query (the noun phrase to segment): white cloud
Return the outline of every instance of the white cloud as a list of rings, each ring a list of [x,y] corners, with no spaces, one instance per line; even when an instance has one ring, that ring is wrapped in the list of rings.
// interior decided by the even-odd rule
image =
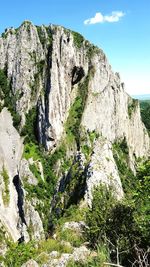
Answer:
[[[118,22],[122,16],[123,17],[125,14],[121,11],[114,11],[109,15],[101,15],[103,14],[99,12],[95,14],[95,17],[91,18],[88,19],[84,21],[84,23],[85,25],[94,24],[107,22],[111,23],[114,22]]]

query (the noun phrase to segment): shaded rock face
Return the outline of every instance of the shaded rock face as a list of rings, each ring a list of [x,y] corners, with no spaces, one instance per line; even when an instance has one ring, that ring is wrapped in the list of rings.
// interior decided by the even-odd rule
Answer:
[[[37,239],[44,235],[42,223],[40,218],[38,214],[36,216],[36,212],[33,207],[27,207],[25,213],[24,206],[26,201],[22,184],[21,177],[19,175],[20,171],[20,167],[23,150],[23,141],[19,135],[17,131],[13,126],[12,118],[9,111],[5,107],[0,114],[0,221],[6,230],[10,235],[14,241],[18,241],[20,242],[29,240],[29,236],[27,230],[29,226],[28,222],[32,217],[33,232],[33,236]],[[31,212],[28,211],[32,208]]]
[[[91,205],[93,188],[102,182],[114,187],[118,199],[122,198],[123,191],[117,167],[113,157],[112,144],[117,141],[125,139],[129,150],[129,167],[134,171],[135,159],[141,157],[149,155],[150,147],[150,141],[146,130],[141,120],[139,104],[125,93],[123,85],[120,80],[119,74],[113,72],[103,51],[95,47],[75,33],[58,26],[51,25],[38,27],[26,21],[17,29],[8,29],[0,38],[0,69],[5,69],[11,85],[12,92],[15,97],[15,108],[21,117],[20,132],[26,122],[26,115],[32,108],[36,108],[36,124],[38,143],[43,145],[49,153],[53,152],[67,135],[66,124],[71,109],[76,100],[78,104],[74,112],[72,121],[79,123],[73,130],[79,134],[68,146],[68,158],[72,156],[72,162],[69,170],[65,171],[65,175],[58,176],[57,193],[65,194],[68,184],[72,182],[72,173],[74,172],[78,178],[75,192],[69,192],[67,202],[72,204],[76,195],[84,197],[86,204]],[[0,114],[0,212],[0,220],[8,230],[15,241],[21,239],[29,240],[28,228],[32,225],[33,238],[39,239],[44,236],[41,218],[30,201],[26,200],[26,193],[22,186],[25,181],[32,186],[38,186],[38,181],[31,171],[28,160],[22,159],[23,147],[22,139],[12,124],[12,119],[8,111],[5,107]],[[82,132],[89,133],[94,132],[100,135],[90,146],[90,152],[87,160],[81,150],[81,141],[77,143],[76,139],[81,139]],[[84,84],[88,80],[85,97]],[[83,111],[80,105],[82,99],[84,104]],[[79,122],[77,113],[82,111]],[[42,164],[39,162],[39,168],[43,173]],[[83,189],[79,188],[82,181]],[[78,169],[74,171],[74,164]]]
[[[12,119],[10,114],[5,107],[0,114],[0,178],[1,182],[0,197],[0,220],[5,226],[8,231],[14,239],[14,240],[18,240],[20,237],[20,231],[16,228],[19,221],[17,201],[18,201],[18,195],[13,182],[13,178],[18,174],[19,162],[20,162],[23,150],[23,144],[21,139],[17,131],[12,124]],[[7,185],[6,182],[6,177],[7,179]],[[8,174],[8,179],[7,177]]]

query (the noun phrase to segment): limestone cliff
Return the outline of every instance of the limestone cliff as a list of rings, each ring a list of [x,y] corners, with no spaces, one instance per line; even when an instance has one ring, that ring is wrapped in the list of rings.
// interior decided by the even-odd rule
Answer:
[[[129,166],[135,173],[135,163],[137,158],[148,157],[150,149],[150,140],[146,129],[141,120],[139,103],[126,94],[123,84],[120,80],[119,74],[113,72],[103,51],[92,45],[79,34],[58,26],[51,25],[47,26],[35,26],[26,20],[18,29],[7,29],[0,38],[0,68],[8,78],[9,84],[8,96],[4,91],[0,94],[1,111],[0,116],[0,169],[1,173],[0,196],[0,220],[15,241],[22,238],[28,241],[31,236],[38,239],[43,237],[43,228],[42,221],[45,222],[44,212],[38,211],[39,205],[42,211],[46,206],[49,213],[59,206],[56,212],[60,215],[62,209],[83,199],[90,205],[92,200],[92,189],[102,181],[113,186],[118,199],[124,195],[117,166],[114,159],[112,149],[113,143],[125,140],[129,151]],[[29,120],[32,119],[32,112],[33,108],[35,112],[35,120],[31,127],[35,135],[35,145],[29,153],[31,143],[23,145],[23,139],[19,134],[31,137],[28,131],[23,132]],[[18,124],[18,131],[13,127],[11,117],[6,107],[14,114],[18,114],[21,119]],[[47,150],[40,154],[36,150],[40,144]],[[50,186],[51,182],[55,187],[52,191]],[[9,95],[9,104],[6,103],[6,99]],[[9,107],[12,100],[13,106]],[[55,174],[55,182],[52,180]],[[52,207],[49,206],[52,199]]]
[[[5,107],[0,114],[0,220],[3,226],[15,242],[16,241],[21,239],[29,242],[29,235],[27,230],[32,222],[32,235],[36,239],[43,237],[43,228],[41,220],[38,213],[34,209],[29,201],[25,197],[25,193],[22,187],[22,183],[21,179],[24,177],[20,169],[23,161],[22,159],[23,147],[23,141],[16,129],[13,126],[12,118],[10,114]],[[31,179],[33,175],[32,173],[29,173]],[[25,176],[29,175],[28,174],[26,169]]]

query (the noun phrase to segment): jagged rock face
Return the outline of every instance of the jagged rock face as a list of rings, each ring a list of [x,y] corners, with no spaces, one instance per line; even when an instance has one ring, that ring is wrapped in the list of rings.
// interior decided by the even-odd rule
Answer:
[[[97,67],[95,71],[93,79],[90,80],[89,87],[89,92],[86,107],[82,119],[82,125],[87,129],[91,131],[95,130],[101,134],[109,141],[113,143],[116,140],[126,138],[129,148],[132,156],[133,152],[137,158],[145,156],[149,153],[150,146],[149,137],[145,128],[141,120],[140,111],[139,105],[137,101],[132,100],[130,96],[125,93],[123,86],[118,75],[113,73],[106,59],[101,60],[97,61],[97,58],[93,58],[93,66],[97,62]]]
[[[22,187],[23,176],[26,174],[28,176],[31,172],[29,174],[29,166],[25,165],[28,171],[24,174],[25,170],[20,171],[20,167],[23,168],[22,160],[23,146],[23,141],[16,129],[13,127],[13,123],[12,118],[9,111],[5,107],[0,114],[0,221],[6,230],[10,235],[15,242],[21,238],[22,238],[26,241],[29,241],[28,229],[32,222],[32,236],[35,239],[43,238],[44,234],[42,223],[38,213],[31,204],[26,201],[25,197],[25,193]],[[36,180],[32,173],[29,182],[35,183]]]
[[[18,199],[18,196],[14,186],[13,179],[18,173],[18,165],[20,161],[22,154],[23,150],[23,146],[22,141],[17,131],[12,124],[12,119],[10,114],[5,107],[0,114],[0,178],[1,182],[0,197],[0,220],[2,223],[10,233],[14,240],[18,240],[20,236],[19,230],[17,229],[17,225],[19,220],[17,203]]]
[[[39,141],[48,149],[52,148],[57,145],[62,136],[64,129],[64,124],[67,118],[69,109],[74,100],[76,93],[76,84],[87,75],[90,67],[93,66],[93,76],[89,83],[88,101],[83,116],[82,124],[87,129],[93,130],[95,129],[103,135],[110,141],[126,136],[129,145],[137,157],[147,154],[149,147],[149,139],[143,128],[140,117],[139,106],[135,109],[131,117],[128,116],[128,106],[131,100],[124,91],[118,75],[113,73],[104,53],[100,50],[89,57],[87,55],[87,48],[85,40],[79,48],[75,45],[73,35],[70,31],[58,26],[51,25],[48,27],[42,26],[40,30],[29,22],[24,22],[17,30],[13,29],[8,29],[2,38],[0,38],[0,68],[7,67],[7,72],[8,76],[11,80],[13,92],[17,95],[16,107],[22,117],[22,126],[25,122],[25,114],[38,102],[38,131]]]
[[[100,185],[98,184],[103,183],[112,188],[114,188],[115,195],[118,200],[122,198],[123,196],[123,191],[122,186],[115,161],[113,157],[112,148],[111,143],[110,143],[105,139],[101,137],[95,142],[94,146],[93,153],[91,157],[90,163],[88,167],[87,176],[87,181],[85,195],[85,200],[88,204],[90,207],[92,204],[92,194],[94,187]]]
[[[129,149],[129,162],[130,166],[134,171],[135,158],[148,156],[150,149],[150,141],[146,130],[141,120],[139,106],[137,102],[132,100],[125,92],[123,85],[118,74],[113,73],[105,55],[102,50],[96,48],[80,37],[76,39],[74,34],[70,31],[58,26],[44,26],[38,27],[33,25],[29,22],[25,22],[17,29],[10,29],[6,31],[0,39],[0,68],[5,69],[11,84],[11,89],[16,99],[16,110],[21,115],[21,119],[20,131],[24,125],[26,120],[26,115],[33,107],[37,110],[36,127],[38,140],[40,144],[44,145],[45,149],[51,151],[55,150],[67,134],[65,127],[69,112],[74,103],[79,92],[85,105],[80,118],[82,123],[77,126],[79,136],[83,130],[86,134],[92,132],[99,133],[99,138],[94,141],[88,160],[82,152],[79,143],[74,145],[76,137],[70,146],[75,148],[69,151],[67,157],[72,156],[72,161],[70,170],[63,177],[57,177],[61,182],[57,184],[59,192],[64,193],[66,189],[68,181],[72,181],[72,174],[74,169],[75,176],[82,180],[82,192],[78,191],[79,195],[84,198],[87,203],[91,206],[93,188],[102,182],[114,187],[118,200],[123,196],[123,192],[117,167],[114,160],[112,150],[112,143],[125,138]],[[26,199],[26,193],[23,189],[22,185],[24,181],[33,186],[38,186],[38,182],[30,170],[28,161],[21,158],[23,150],[23,144],[18,132],[13,128],[11,116],[7,110],[4,108],[0,114],[0,174],[0,178],[1,182],[0,187],[0,219],[12,236],[15,241],[23,236],[27,242],[29,238],[28,228],[32,226],[33,237],[36,239],[43,237],[43,228],[41,219],[31,202]],[[39,160],[38,164],[42,179],[44,180],[42,165]],[[83,96],[83,86],[86,80],[86,88],[87,96]],[[4,206],[4,196],[9,203]],[[81,181],[78,180],[76,190],[78,189]],[[5,196],[9,190],[10,194],[9,199]],[[74,197],[75,192],[69,192],[69,195]],[[61,165],[61,160],[57,164]],[[68,199],[68,203],[73,203]]]
[[[13,92],[17,95],[17,101],[16,106],[18,110],[22,116],[23,124],[25,119],[25,112],[29,110],[32,105],[32,101],[35,101],[32,95],[32,85],[35,79],[34,75],[37,73],[37,65],[40,60],[44,60],[44,54],[41,43],[40,43],[36,29],[36,28],[27,23],[22,25],[18,30],[12,29],[8,30],[5,34],[5,38],[0,38],[0,52],[1,56],[0,63],[0,68],[7,68],[7,75],[11,80],[11,84]],[[39,81],[39,87],[43,85]]]
[[[29,163],[26,159],[22,159],[20,163],[20,168],[19,170],[20,176],[23,182],[25,178],[26,182],[27,180],[27,183],[35,186],[39,183],[38,182],[37,180],[29,168]]]
[[[63,130],[64,123],[67,117],[67,114],[76,93],[71,86],[81,80],[83,76],[87,74],[88,70],[88,60],[86,56],[86,52],[82,46],[80,50],[75,47],[73,40],[73,36],[70,31],[65,30],[61,27],[50,26],[47,28],[43,26],[40,31],[40,35],[38,35],[37,27],[28,22],[24,22],[17,30],[13,29],[7,30],[4,38],[0,38],[0,52],[1,56],[0,61],[0,68],[4,68],[7,67],[7,73],[12,83],[12,89],[18,97],[16,107],[22,117],[22,126],[25,122],[25,114],[30,109],[38,102],[38,118],[39,122],[38,125],[39,129],[38,133],[40,142],[48,149],[56,145],[58,140],[60,140]],[[44,45],[41,41],[40,38],[44,38]]]
[[[53,39],[51,59],[51,65],[49,87],[49,95],[47,96],[48,106],[47,108],[46,106],[42,109],[48,109],[48,115],[47,113],[49,125],[47,132],[48,136],[46,144],[47,148],[51,147],[51,143],[57,145],[57,140],[61,140],[60,139],[64,130],[64,124],[67,117],[68,113],[70,107],[73,102],[76,93],[73,89],[72,85],[77,83],[84,75],[84,74],[80,76],[80,73],[78,69],[75,72],[75,66],[85,67],[83,68],[86,75],[88,71],[88,62],[86,58],[85,59],[85,54],[83,48],[79,52],[76,48],[73,41],[73,37],[70,32],[65,32],[62,27],[58,27],[53,34]],[[77,76],[75,79],[75,75]]]

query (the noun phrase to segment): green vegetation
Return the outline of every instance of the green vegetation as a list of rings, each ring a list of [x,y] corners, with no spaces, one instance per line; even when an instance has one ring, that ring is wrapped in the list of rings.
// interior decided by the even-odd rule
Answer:
[[[43,74],[44,64],[45,66],[45,60],[42,60],[38,62],[37,62],[36,66],[37,64],[38,74]]]
[[[98,134],[95,130],[91,132],[88,132],[89,138],[92,145],[94,141],[99,138],[100,134],[99,136],[99,132]]]
[[[67,267],[104,267],[104,262],[108,262],[109,260],[109,255],[108,251],[106,247],[101,245],[102,246],[97,246],[97,249],[96,254],[98,255],[93,256],[89,256],[86,260],[85,262],[75,262],[72,260],[71,259],[67,265]]]
[[[46,42],[46,38],[45,33],[42,28],[43,27],[37,26],[36,26],[39,38],[42,45],[44,47]]]
[[[4,184],[4,190],[2,192],[2,196],[4,205],[7,206],[8,206],[10,200],[9,189],[9,177],[7,172],[4,166],[3,167],[1,174],[3,178]]]
[[[95,130],[91,132],[89,131],[85,132],[84,129],[81,129],[80,132],[80,144],[81,150],[85,157],[87,161],[87,165],[90,159],[91,155],[91,154],[93,150],[94,141],[99,137],[99,135]]]
[[[72,31],[73,38],[75,46],[80,49],[82,46],[84,41],[84,37],[80,34],[77,32]]]
[[[85,185],[86,178],[84,169],[80,168],[80,164],[78,161],[74,161],[71,166],[66,176],[64,177],[63,182],[64,189],[59,192],[56,197],[55,200],[56,201],[54,209],[52,210],[53,212],[53,222],[54,220],[56,225],[57,218],[58,219],[65,214],[66,211],[71,205],[78,204],[81,199],[83,198]]]
[[[15,33],[13,29],[11,28],[7,28],[6,27],[5,32],[4,31],[1,35],[2,38],[6,39],[8,35],[8,34],[13,35]]]
[[[146,173],[146,179],[145,176],[145,172],[147,173],[150,167],[150,160],[146,164],[142,165],[142,172],[140,167],[137,174],[137,182],[141,176],[142,180],[139,185],[138,181],[136,186],[132,192],[132,197],[129,201],[127,198],[117,203],[115,199],[114,200],[112,188],[108,188],[102,184],[99,188],[96,188],[93,197],[92,207],[87,213],[87,223],[89,227],[87,231],[87,238],[90,243],[92,247],[98,245],[104,244],[108,249],[110,253],[110,257],[112,262],[117,262],[117,258],[119,258],[119,262],[124,266],[131,266],[136,258],[138,262],[138,254],[135,253],[137,248],[140,248],[139,254],[141,250],[143,251],[147,251],[149,244],[150,233],[149,230],[149,217],[150,211],[149,202],[149,198],[147,199],[146,195],[148,196],[150,192],[148,185],[149,177]]]
[[[100,51],[100,48],[99,48],[96,46],[87,41],[85,43],[86,51],[87,49],[86,54],[89,59],[91,59],[96,53],[97,55]]]
[[[137,99],[132,99],[130,103],[129,101],[128,108],[128,112],[129,118],[131,118],[133,113],[134,113],[137,106],[139,102]]]
[[[135,176],[128,166],[128,149],[125,140],[123,140],[124,145],[121,144],[123,143],[114,144],[114,155],[121,179],[126,196],[127,200],[134,203],[135,204],[134,208],[136,209],[137,214],[136,216],[138,220],[141,218],[141,220],[144,220],[146,225],[148,211],[149,209],[149,196],[148,198],[150,192],[148,184],[150,179],[149,175],[150,171],[150,160],[144,161],[139,160],[139,162],[137,162],[137,172]],[[141,228],[141,232],[143,228],[144,230],[144,222],[142,227]]]
[[[21,135],[24,136],[25,136],[25,138],[24,142],[27,143],[34,142],[32,143],[37,143],[37,138],[36,134],[37,130],[37,109],[38,108],[34,107],[26,114],[26,121],[24,126],[21,132]]]
[[[142,257],[142,253],[146,253],[148,251],[150,236],[149,219],[150,221],[150,197],[149,199],[150,191],[149,187],[150,177],[149,175],[150,171],[150,160],[138,163],[137,172],[135,176],[128,167],[129,153],[127,143],[125,139],[121,141],[114,144],[113,148],[114,156],[122,182],[125,194],[125,198],[119,202],[114,198],[113,188],[109,188],[104,185],[101,185],[95,189],[93,196],[92,208],[87,211],[86,222],[89,227],[86,234],[87,241],[89,241],[91,246],[95,248],[97,245],[106,247],[110,253],[111,262],[115,263],[118,261],[124,266],[132,266],[132,264],[135,260],[139,261],[139,257]]]
[[[63,216],[59,218],[56,222],[55,227],[55,233],[57,237],[57,240],[61,241],[62,240],[69,242],[70,242],[71,245],[75,247],[79,247],[85,240],[84,235],[79,232],[75,230],[71,229],[63,229],[64,224],[67,222],[74,222],[85,221],[85,219],[87,208],[84,208],[77,205],[71,205],[70,207],[65,210],[64,211]]]
[[[76,204],[72,205],[67,209],[66,208],[65,212],[62,217],[58,220],[58,224],[59,226],[58,228],[63,225],[64,225],[65,222],[75,221],[73,222],[85,221],[87,208],[86,207],[82,207],[82,208],[78,205],[74,205]]]
[[[47,239],[49,240],[40,241],[35,247],[35,243],[36,242],[32,241],[26,244],[22,243],[18,245],[18,244],[11,243],[9,244],[9,248],[5,255],[5,257],[3,257],[4,262],[6,266],[10,266],[19,267],[24,263],[30,259],[32,259],[36,260],[39,264],[43,264],[46,263],[48,259],[49,259],[48,254],[53,251],[57,251],[61,253],[71,253],[72,251],[71,247],[68,246],[57,241],[53,239]]]
[[[143,239],[142,240],[144,239],[144,242],[143,242],[146,247],[147,243],[149,246],[150,234],[150,230],[149,226],[150,218],[150,186],[149,188],[150,180],[150,160],[147,160],[146,162],[140,163],[137,169],[137,176],[136,186],[134,189],[133,193],[133,197],[135,204],[135,208],[137,212],[136,215],[136,221],[138,225],[138,227]]]
[[[32,242],[29,242],[31,243],[16,245],[18,244],[12,243],[9,244],[9,249],[6,253],[4,258],[4,262],[6,266],[10,266],[19,267],[25,262],[31,258],[35,256],[35,250],[34,246]]]
[[[129,152],[126,140],[125,138],[121,141],[113,144],[113,152],[114,158],[116,162],[121,180],[124,192],[129,195],[128,196],[128,198],[131,192],[132,194],[132,188],[133,190],[136,182],[135,177],[132,171],[129,167]]]
[[[148,131],[150,135],[150,100],[145,101],[147,100],[143,101],[140,101],[141,115],[142,120],[148,130]]]
[[[99,187],[95,188],[95,190],[93,196],[92,208],[87,212],[86,221],[89,228],[87,231],[87,240],[90,241],[90,245],[96,247],[99,243],[101,244],[105,241],[107,225],[107,221],[110,217],[111,210],[114,206],[115,204],[115,200],[114,198],[112,189],[108,188],[104,185],[100,185]]]
[[[78,93],[73,104],[70,109],[68,118],[65,125],[66,135],[66,141],[68,145],[76,144],[78,150],[82,151],[86,157],[85,168],[81,168],[80,163],[76,158],[70,162],[67,175],[64,176],[63,181],[64,189],[59,192],[56,197],[55,202],[55,207],[53,210],[53,221],[55,221],[63,215],[70,206],[78,203],[83,197],[85,188],[86,180],[86,169],[89,163],[90,156],[92,152],[94,140],[99,136],[95,131],[91,132],[84,132],[84,129],[81,128],[81,122],[82,116],[86,103],[88,92],[88,85],[90,77],[91,72],[89,72],[89,75],[85,78],[84,82],[78,85]]]
[[[5,33],[4,31],[1,35],[2,38],[6,39],[8,34],[7,32],[7,28],[5,31]]]
[[[68,169],[68,173],[63,178],[63,189],[60,189],[60,191],[57,195],[56,199],[55,207],[53,211],[54,220],[60,218],[60,216],[67,214],[67,210],[73,205],[75,205],[79,203],[82,198],[83,198],[86,184],[86,169],[88,166],[91,154],[93,150],[93,144],[94,142],[99,136],[95,131],[86,133],[86,135],[82,128],[81,130],[80,128],[80,139],[81,151],[84,153],[86,160],[83,168],[81,167],[80,162],[77,158],[73,158],[75,159],[71,161]]]
[[[37,71],[34,75],[34,81],[35,82],[31,83],[30,82],[31,94],[33,100],[36,99],[38,90],[40,85],[40,80],[42,80],[45,64],[45,60],[41,60],[37,62],[36,54],[35,51],[31,54],[30,55],[31,57],[34,61],[35,65],[37,69]]]
[[[23,21],[23,22],[19,27],[15,29],[15,31],[16,35],[23,26],[26,28],[26,29],[29,35],[30,33],[30,29],[32,25],[32,23],[30,21],[27,20]]]
[[[9,244],[9,241],[8,241],[10,238],[8,233],[6,229],[3,225],[3,223],[2,225],[0,221],[0,250],[2,251],[3,250],[3,246],[5,246]],[[0,263],[2,259],[1,258],[1,253],[0,256]]]
[[[70,243],[73,247],[79,247],[84,243],[84,239],[83,236],[76,231],[71,229],[66,229],[62,231],[61,231],[59,236],[60,240],[63,240]]]
[[[55,171],[55,165],[58,160],[63,158],[65,153],[65,149],[64,146],[63,146],[58,149],[51,155],[45,152],[43,148],[38,146],[34,143],[30,142],[30,143],[25,144],[24,153],[23,152],[23,157],[27,159],[32,158],[36,162],[40,161],[42,163],[44,176],[44,182],[41,178],[40,172],[37,168],[35,163],[32,165],[30,165],[30,169],[38,180],[38,184],[37,186],[31,185],[27,183],[24,183],[24,187],[26,190],[28,194],[28,198],[31,199],[35,197],[39,200],[41,200],[41,203],[37,204],[36,208],[40,214],[42,219],[43,219],[44,228],[47,233],[48,229],[48,222],[49,216],[50,200],[51,198],[54,193],[54,190],[56,185],[57,179]]]
[[[49,43],[49,45],[52,45],[52,33],[50,27],[48,27],[44,26],[45,29],[47,33],[48,37],[48,39],[47,39],[44,29],[40,26],[36,26],[39,38],[41,43],[44,49],[45,45],[47,45],[47,40]]]
[[[89,75],[85,78],[84,82],[79,84],[78,89],[78,94],[73,104],[70,109],[69,114],[65,127],[66,132],[68,139],[71,143],[74,139],[76,141],[77,147],[80,147],[80,125],[82,117],[82,116],[85,106],[88,94],[88,85],[90,76]]]
[[[85,44],[86,52],[86,54],[89,59],[93,57],[95,53],[96,54],[99,53],[100,49],[96,46],[91,44],[89,41],[85,40],[83,36],[77,32],[72,31],[71,33],[72,33],[75,46],[79,49],[84,45],[82,44]]]
[[[27,160],[31,158],[33,158],[34,161],[40,160],[40,156],[39,152],[40,154],[39,146],[37,144],[30,142],[29,143],[25,143],[23,155],[23,159],[24,158]]]
[[[1,244],[3,240],[4,242],[6,232],[1,224],[0,227],[1,225],[0,230],[0,244]]]
[[[40,252],[45,251],[47,253],[49,253],[53,251],[57,251],[61,253],[70,253],[72,252],[72,248],[70,246],[63,244],[65,243],[61,244],[60,241],[53,239],[48,239],[46,242],[45,240],[40,242],[39,245],[39,252],[42,251]]]
[[[30,170],[38,180],[39,182],[41,179],[41,174],[39,170],[38,169],[37,165],[34,163],[32,164],[30,164],[29,167]]]
[[[18,129],[21,119],[20,115],[17,113],[16,108],[16,102],[19,96],[17,95],[18,94],[14,95],[11,89],[11,83],[8,81],[6,73],[6,70],[4,70],[0,69],[0,101],[1,99],[0,107],[0,111],[1,111],[3,107],[7,107],[9,111],[10,111],[13,118],[13,125]]]

